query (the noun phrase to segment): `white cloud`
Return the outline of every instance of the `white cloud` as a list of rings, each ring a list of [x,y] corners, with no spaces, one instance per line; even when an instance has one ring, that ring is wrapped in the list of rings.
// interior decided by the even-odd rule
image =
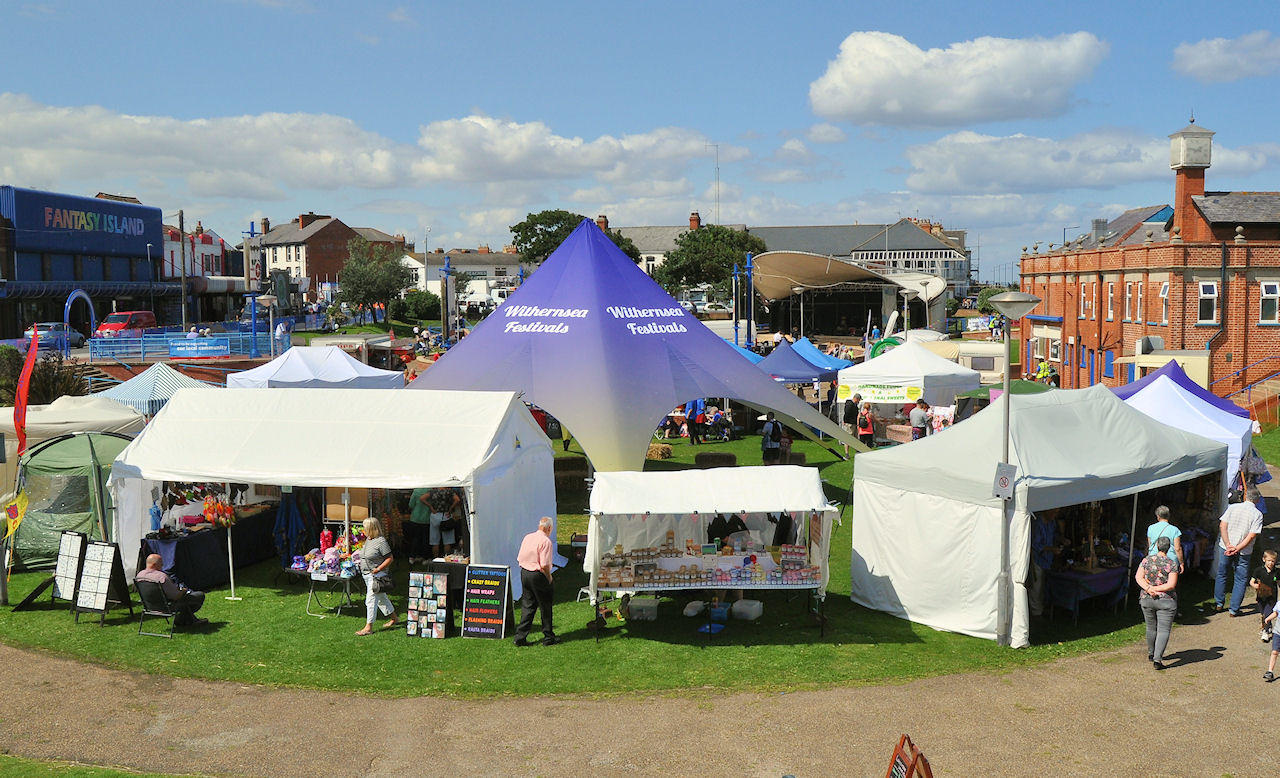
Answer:
[[[790,168],[764,170],[755,175],[754,179],[763,183],[788,184],[809,183],[818,179],[813,171]]]
[[[965,131],[948,135],[931,143],[909,147],[905,153],[913,169],[905,181],[913,191],[924,193],[968,193],[1043,192],[1079,188],[1107,189],[1133,182],[1169,179],[1169,141],[1120,130],[1100,129],[1060,140],[1022,135],[999,137]],[[1218,173],[1251,173],[1268,164],[1266,147],[1235,150],[1216,145],[1213,151],[1213,169]]]
[[[388,13],[387,19],[394,23],[411,26],[416,26],[416,22],[409,13],[406,7],[400,6]]]
[[[791,138],[786,141],[776,150],[774,155],[775,159],[783,161],[806,163],[812,161],[813,156],[805,144],[799,138]]]
[[[811,126],[806,132],[806,138],[813,143],[837,143],[844,142],[847,138],[846,133],[838,127],[829,123],[823,122]]]
[[[1280,39],[1273,38],[1269,31],[1260,30],[1232,39],[1220,38],[1206,39],[1193,43],[1182,43],[1175,50],[1172,66],[1175,71],[1205,83],[1220,83],[1234,81],[1250,77],[1265,76],[1280,72]]]
[[[1088,78],[1110,47],[1086,31],[1049,38],[1010,39],[987,37],[952,44],[949,48],[923,50],[900,36],[882,32],[853,32],[842,43],[837,58],[829,63],[826,72],[810,85],[810,101],[815,113],[827,119],[908,127],[952,127],[976,122],[1057,116],[1067,111],[1076,84]]]

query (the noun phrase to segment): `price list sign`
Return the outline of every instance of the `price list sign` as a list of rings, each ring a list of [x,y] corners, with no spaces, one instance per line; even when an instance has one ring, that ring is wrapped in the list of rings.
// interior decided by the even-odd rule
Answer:
[[[510,588],[510,568],[505,566],[468,565],[464,593],[463,618],[461,633],[463,637],[504,639]]]

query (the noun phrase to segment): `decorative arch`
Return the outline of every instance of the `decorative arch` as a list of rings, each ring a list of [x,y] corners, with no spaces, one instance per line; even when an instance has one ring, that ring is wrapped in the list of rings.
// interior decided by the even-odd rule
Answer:
[[[92,333],[96,332],[96,316],[91,299],[87,293],[80,289],[75,289],[68,296],[64,305],[64,328],[69,330],[69,316],[73,303],[78,299],[82,299],[88,307],[91,324],[90,329],[90,337],[92,337]],[[64,355],[68,355],[70,349],[69,340],[64,339],[62,346]]]

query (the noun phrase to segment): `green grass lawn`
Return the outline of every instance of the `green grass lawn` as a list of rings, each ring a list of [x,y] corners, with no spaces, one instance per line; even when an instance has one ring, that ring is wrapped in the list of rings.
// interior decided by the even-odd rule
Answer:
[[[58,776],[62,778],[115,778],[121,776],[158,776],[167,774],[153,773],[145,773],[97,767],[52,760],[39,760],[0,755],[0,778],[44,778],[48,776]]]
[[[850,518],[848,508],[833,535],[826,636],[813,625],[803,598],[763,592],[764,615],[757,623],[735,621],[711,640],[695,631],[700,622],[680,615],[688,596],[663,597],[656,623],[610,621],[599,642],[587,627],[593,609],[574,598],[587,579],[576,561],[557,575],[555,620],[563,645],[517,649],[508,641],[410,639],[399,629],[360,639],[353,634],[363,622],[363,606],[319,619],[305,614],[306,587],[278,574],[271,561],[237,571],[238,603],[225,600],[226,590],[211,591],[202,614],[212,621],[206,628],[177,634],[172,640],[137,636],[136,617],[113,610],[104,628],[88,617],[76,625],[64,605],[19,612],[0,608],[0,640],[131,670],[244,683],[355,691],[381,695],[440,695],[474,697],[563,693],[596,696],[695,689],[768,691],[822,686],[876,684],[968,671],[998,671],[1133,642],[1143,633],[1136,605],[1117,615],[1101,607],[1086,605],[1077,627],[1066,617],[1033,625],[1033,647],[1017,651],[1000,648],[993,642],[942,632],[855,606],[849,598]],[[854,466],[806,440],[795,444],[820,471],[830,498],[845,501]],[[688,467],[699,450],[734,451],[740,464],[759,464],[759,438],[697,447],[673,440],[674,459],[648,463],[652,469]],[[566,546],[571,533],[585,529],[585,494],[563,495],[558,539]],[[11,578],[11,602],[18,602],[47,574],[22,573]],[[402,605],[407,583],[405,566],[398,565],[397,604]],[[567,456],[582,456],[575,442]]]

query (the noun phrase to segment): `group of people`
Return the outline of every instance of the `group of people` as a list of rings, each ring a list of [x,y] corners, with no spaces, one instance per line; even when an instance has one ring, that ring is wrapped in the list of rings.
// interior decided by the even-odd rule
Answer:
[[[697,445],[711,440],[728,441],[733,439],[733,423],[728,413],[717,406],[707,404],[705,399],[699,398],[678,407],[664,417],[654,433],[664,440],[683,437],[687,437],[692,445]]]

